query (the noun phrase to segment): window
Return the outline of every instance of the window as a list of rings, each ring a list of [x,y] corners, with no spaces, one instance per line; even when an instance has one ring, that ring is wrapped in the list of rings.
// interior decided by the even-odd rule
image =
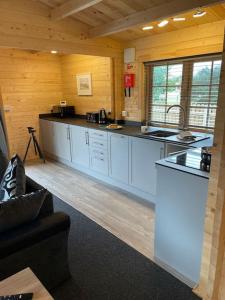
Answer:
[[[180,109],[175,107],[167,115],[167,110],[169,106],[177,104],[182,105],[185,109],[188,117],[187,120],[189,127],[208,129],[214,128],[218,97],[221,66],[221,58],[217,56],[213,57],[195,60],[190,60],[176,61],[151,64],[146,64],[146,81],[147,107],[147,120],[153,123],[159,123],[180,125],[181,120]]]
[[[212,128],[214,127],[216,114],[218,96],[221,65],[221,60],[214,60],[216,61],[195,62],[193,65],[192,79],[191,90],[190,102],[189,115],[189,125],[193,127]]]
[[[152,98],[152,103],[151,118],[155,121],[178,124],[179,120],[179,115],[173,111],[172,114],[166,114],[166,111],[169,106],[175,104],[180,104],[181,94],[182,74],[183,68],[183,64],[174,64],[172,65],[161,65],[153,67]]]

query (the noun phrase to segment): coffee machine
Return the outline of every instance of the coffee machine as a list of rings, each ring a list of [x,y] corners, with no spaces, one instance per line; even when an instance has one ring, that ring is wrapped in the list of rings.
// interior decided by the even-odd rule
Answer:
[[[107,119],[106,112],[104,108],[102,108],[101,110],[100,108],[99,115],[99,119],[98,120],[99,124],[106,124],[107,123]]]

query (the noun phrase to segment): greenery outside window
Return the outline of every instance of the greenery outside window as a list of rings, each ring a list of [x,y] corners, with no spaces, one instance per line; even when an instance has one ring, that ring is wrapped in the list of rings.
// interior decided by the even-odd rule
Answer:
[[[169,106],[179,104],[183,106],[186,111],[187,116],[187,126],[194,128],[209,129],[214,129],[218,97],[220,77],[221,67],[221,56],[213,56],[196,59],[187,59],[176,61],[166,61],[154,63],[146,63],[145,67],[146,71],[146,113],[147,122],[172,125],[179,125],[181,121],[181,113],[179,108],[175,108],[167,114],[166,112]]]

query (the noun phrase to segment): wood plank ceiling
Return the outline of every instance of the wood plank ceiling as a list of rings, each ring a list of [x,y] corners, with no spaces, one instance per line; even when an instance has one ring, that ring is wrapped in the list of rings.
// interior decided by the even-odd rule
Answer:
[[[149,13],[157,7],[162,7],[170,4],[174,7],[176,3],[176,0],[38,0],[41,2],[46,4],[52,8],[52,18],[56,23],[60,18],[64,18],[70,16],[89,26],[91,34],[97,29],[97,32],[110,24],[114,24],[114,28],[116,26],[115,21],[120,21],[130,16],[133,18],[142,14],[150,8]],[[177,15],[173,15],[168,18],[169,24],[162,28],[157,27],[159,21],[148,22],[140,24],[137,26],[131,26],[122,30],[116,30],[108,35],[115,39],[125,41],[133,40],[151,35],[163,33],[197,25],[214,22],[222,20],[225,20],[225,6],[224,1],[214,1],[200,0],[196,1],[192,0],[185,1],[183,0],[178,2],[186,2],[193,3],[193,7],[197,7],[194,3],[204,4],[208,6],[203,8],[207,12],[205,16],[198,18],[193,18],[193,13],[197,11],[193,9],[178,15],[186,18],[186,21],[174,22],[172,18]],[[147,31],[143,31],[142,28],[145,25],[150,25],[154,26],[154,29]],[[181,7],[181,10],[186,7],[185,6]],[[213,5],[209,5],[211,1]],[[98,36],[98,34],[94,34],[94,36]]]

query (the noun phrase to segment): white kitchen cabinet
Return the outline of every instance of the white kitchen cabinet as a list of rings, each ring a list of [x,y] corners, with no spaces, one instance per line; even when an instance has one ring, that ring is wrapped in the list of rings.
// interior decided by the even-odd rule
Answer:
[[[89,135],[89,131],[88,129],[84,127],[70,125],[71,135],[71,145],[72,163],[78,164],[79,165],[83,167],[89,168],[90,166],[90,162]]]
[[[43,150],[47,153],[57,157],[63,160],[70,161],[71,161],[70,137],[69,126],[68,124],[67,124],[45,120],[40,120],[41,137],[42,141]]]
[[[123,135],[115,133],[110,133],[108,137],[109,149],[109,170],[110,177],[123,183],[129,184],[129,140],[128,136]]]
[[[46,120],[40,119],[40,135],[42,147],[45,153],[54,154],[55,152],[55,148],[54,129],[54,122]]]
[[[70,125],[53,121],[41,120],[42,136],[44,148],[45,152],[54,158],[61,160],[74,168],[110,184],[125,190],[149,201],[155,204],[156,184],[156,173],[155,162],[164,156],[164,143],[159,141],[150,140],[123,135],[116,132],[92,129],[76,125]]]
[[[55,150],[54,154],[62,160],[71,161],[71,153],[70,134],[70,126],[67,124],[57,122],[53,122],[54,132],[54,150]]]
[[[157,171],[156,169],[155,162],[160,159],[164,157],[164,143],[152,140],[147,140],[139,138],[135,138],[131,137],[130,140],[130,184],[140,190],[147,193],[154,195],[156,194]]]

